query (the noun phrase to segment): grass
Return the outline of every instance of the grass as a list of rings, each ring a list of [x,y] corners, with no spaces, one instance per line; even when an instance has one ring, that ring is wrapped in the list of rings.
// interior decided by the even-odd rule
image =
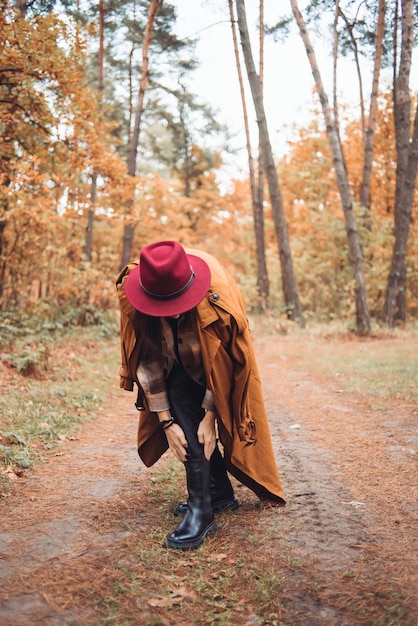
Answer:
[[[375,331],[370,338],[361,339],[344,329],[341,324],[323,326],[316,325],[303,330],[293,327],[286,328],[286,333],[277,340],[278,346],[285,341],[290,343],[301,364],[312,371],[322,371],[334,377],[339,387],[343,392],[360,394],[383,400],[393,399],[416,402],[418,398],[418,331],[414,328],[410,330]],[[261,327],[266,329],[266,322],[261,322]],[[269,332],[275,329],[270,326]],[[281,334],[280,329],[275,330]]]
[[[351,393],[367,394],[376,398],[387,399],[401,399],[411,402],[418,398],[418,362],[416,357],[417,341],[414,346],[407,344],[394,342],[386,345],[372,344],[360,344],[350,353],[344,351],[344,346],[340,346],[341,350],[337,351],[335,345],[325,347],[316,353],[316,366],[320,366],[324,371],[335,376],[344,391]]]
[[[49,357],[47,361],[34,360],[29,375],[20,374],[13,355],[8,355],[8,379],[3,381],[3,388],[0,397],[0,467],[24,470],[42,459],[46,451],[53,449],[61,441],[68,437],[74,436],[81,424],[87,421],[104,404],[111,381],[117,382],[118,362],[119,355],[116,340],[104,339],[96,330],[80,328],[65,334],[65,338],[55,342],[49,348]]]

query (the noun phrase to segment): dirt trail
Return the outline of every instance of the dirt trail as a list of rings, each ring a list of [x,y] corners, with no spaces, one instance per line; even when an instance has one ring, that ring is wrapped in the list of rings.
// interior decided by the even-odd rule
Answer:
[[[41,576],[50,563],[58,560],[71,566],[71,561],[82,555],[106,550],[121,539],[117,528],[109,535],[97,532],[95,521],[98,517],[100,504],[117,496],[123,506],[125,487],[133,491],[138,488],[142,469],[135,452],[134,439],[137,416],[132,404],[132,397],[121,393],[112,395],[112,404],[107,411],[100,413],[97,418],[84,427],[77,437],[63,445],[62,449],[44,465],[33,472],[28,472],[15,487],[12,495],[2,505],[2,524],[0,536],[0,587],[4,590],[1,594],[0,623],[21,624],[49,623],[63,624],[71,615],[55,616],[54,601],[38,591],[36,576]],[[18,587],[6,590],[9,577],[13,581],[20,580],[24,593]]]
[[[387,614],[385,624],[418,624],[418,443],[417,406],[388,403],[385,410],[373,410],[368,399],[344,394],[336,379],[307,372],[296,365],[297,357],[288,349],[281,361],[274,357],[275,350],[270,341],[259,342],[259,351],[263,356],[263,380],[265,384],[266,400],[281,448],[279,455],[285,481],[292,491],[291,514],[293,525],[289,532],[298,548],[314,559],[314,565],[330,595],[337,595],[350,602],[357,594],[349,584],[338,587],[338,580],[360,579],[365,582],[371,603],[391,595],[395,606],[397,594],[401,594],[396,615]],[[342,618],[335,615],[322,623],[343,624]],[[313,496],[298,496],[299,491]],[[303,346],[298,346],[298,353],[303,352]]]
[[[379,411],[370,408],[367,399],[342,393],[334,379],[302,370],[290,338],[258,338],[256,346],[277,461],[289,504],[279,512],[281,542],[272,540],[268,553],[261,542],[258,556],[273,564],[285,542],[293,557],[304,564],[290,569],[292,592],[279,598],[289,624],[353,626],[357,624],[418,625],[418,445],[416,407],[394,403]],[[34,471],[27,471],[8,497],[1,501],[0,556],[0,623],[5,626],[102,624],[84,598],[77,602],[67,586],[87,584],[91,576],[98,576],[99,565],[116,559],[115,553],[138,532],[151,531],[158,522],[158,515],[151,512],[148,488],[153,475],[170,461],[169,454],[153,469],[142,468],[135,451],[136,414],[131,393],[111,391],[109,407],[83,428],[76,439],[67,441],[58,454]],[[242,507],[214,539],[236,551],[240,549],[240,519],[250,521],[255,501],[250,491],[236,485]],[[267,510],[257,519],[266,536],[274,537],[279,517]],[[367,606],[381,602],[383,621],[367,621]],[[60,587],[59,572],[66,573],[66,590]],[[256,618],[244,624],[269,624]],[[131,520],[124,528],[119,522],[122,518]]]

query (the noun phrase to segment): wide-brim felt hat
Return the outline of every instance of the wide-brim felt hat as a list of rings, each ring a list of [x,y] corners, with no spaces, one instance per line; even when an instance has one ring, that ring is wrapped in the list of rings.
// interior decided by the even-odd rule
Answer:
[[[211,280],[211,274],[208,264],[201,258],[192,254],[188,254],[179,242],[170,240],[153,243],[143,248],[140,253],[139,264],[128,275],[124,285],[125,294],[131,305],[137,310],[145,314],[156,317],[165,317],[177,315],[189,311],[202,301],[208,291]]]

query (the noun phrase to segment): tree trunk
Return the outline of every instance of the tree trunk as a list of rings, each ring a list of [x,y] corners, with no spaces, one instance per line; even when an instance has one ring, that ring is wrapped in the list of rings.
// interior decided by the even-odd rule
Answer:
[[[121,260],[121,264],[120,268],[122,269],[124,267],[132,260],[131,255],[133,244],[134,231],[134,227],[130,222],[124,226],[123,240],[122,255]]]
[[[183,165],[184,197],[190,198],[192,190],[191,185],[193,169],[192,156],[193,158],[192,149],[192,139],[190,135],[189,129],[187,105],[185,101],[179,99],[179,116],[183,139],[183,155],[184,153]],[[186,91],[183,85],[178,85],[183,89],[184,94]]]
[[[26,17],[27,7],[27,0],[15,0],[15,6],[16,8],[19,12],[22,18],[24,18]]]
[[[91,182],[90,191],[90,199],[91,207],[88,211],[85,244],[84,249],[87,260],[90,262],[92,258],[93,236],[97,183],[97,171],[94,169]],[[102,101],[104,88],[104,0],[99,0],[99,57],[98,80],[99,100],[100,106]]]
[[[303,325],[304,322],[295,279],[291,252],[288,235],[287,224],[285,219],[280,189],[269,136],[259,78],[256,72],[251,47],[247,24],[244,0],[236,0],[237,15],[242,49],[256,114],[262,147],[263,163],[268,183],[274,222],[279,248],[279,253],[282,277],[282,287],[288,319],[296,320]]]
[[[142,45],[142,64],[138,98],[135,114],[133,131],[130,140],[127,159],[128,165],[128,173],[134,177],[136,174],[136,164],[141,124],[145,94],[149,83],[149,53],[153,32],[155,19],[161,0],[151,0],[146,28]]]
[[[379,81],[382,62],[384,32],[385,28],[386,6],[386,0],[379,0],[378,5],[378,16],[376,28],[375,45],[375,53],[371,95],[368,121],[364,141],[364,158],[362,182],[360,192],[360,202],[365,208],[370,209],[370,185],[372,168],[374,144],[374,136],[376,124]]]
[[[337,85],[337,73],[338,53],[339,33],[338,29],[339,7],[339,0],[335,0],[335,6],[333,28],[333,79],[332,83],[333,87],[333,107],[334,121],[337,127],[339,127],[338,114],[338,108]]]
[[[84,251],[87,261],[91,261],[92,257],[93,237],[94,220],[95,212],[96,193],[97,185],[97,173],[93,172],[90,188],[90,201],[91,207],[88,211],[87,218],[87,224],[85,242]]]
[[[411,110],[411,102],[409,85],[411,68],[414,36],[414,13],[413,0],[403,0],[402,5],[402,44],[399,70],[394,85],[394,105],[397,158],[394,219],[395,239],[386,293],[384,316],[386,324],[392,328],[396,322],[404,323],[406,319],[406,295],[407,269],[406,265],[407,245],[411,220],[418,161],[418,103],[415,113],[413,136],[410,140]]]
[[[348,240],[350,263],[355,281],[356,319],[357,333],[361,336],[370,335],[370,316],[367,305],[363,264],[363,259],[356,222],[353,207],[353,201],[349,190],[349,186],[338,130],[335,124],[327,96],[324,88],[314,52],[306,26],[296,0],[290,0],[293,14],[298,25],[301,37],[304,43],[323,111],[335,171],[344,214],[346,231]]]
[[[100,101],[101,102],[103,98],[104,86],[104,33],[105,17],[104,0],[99,0],[99,43],[98,74],[98,85]]]
[[[127,155],[127,166],[128,174],[132,176],[136,176],[136,165],[142,116],[145,93],[148,87],[149,81],[149,51],[153,33],[155,20],[158,9],[162,0],[151,0],[149,9],[147,22],[142,45],[142,64],[138,98],[135,114],[133,129],[129,139]],[[131,260],[134,226],[132,223],[126,223],[124,230],[121,268],[126,264],[126,259]],[[129,213],[134,203],[130,202],[126,212]]]
[[[258,182],[256,188],[257,193],[256,200],[254,207],[254,217],[257,248],[257,266],[258,270],[257,279],[257,285],[260,304],[260,309],[265,311],[268,307],[269,303],[269,282],[265,254],[264,214],[264,174],[261,137],[259,135],[258,148]],[[259,77],[261,93],[263,94],[264,68],[264,0],[260,0],[259,21],[260,34],[259,39],[259,56],[260,60],[259,73]]]
[[[249,167],[249,174],[251,195],[253,211],[254,228],[256,251],[256,261],[258,304],[260,312],[266,310],[268,307],[269,283],[265,255],[264,232],[264,210],[263,212],[262,189],[260,199],[260,188],[256,185],[255,168],[251,145],[246,100],[236,33],[234,9],[232,0],[228,0],[232,33],[237,71],[239,82],[241,99],[243,110],[244,124]]]

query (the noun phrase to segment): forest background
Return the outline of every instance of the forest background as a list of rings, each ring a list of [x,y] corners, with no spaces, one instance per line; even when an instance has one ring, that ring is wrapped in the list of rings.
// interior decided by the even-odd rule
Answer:
[[[191,88],[198,64],[196,37],[178,36],[177,0],[0,0],[0,497],[2,516],[1,621],[15,624],[38,622],[41,614],[86,623],[147,623],[201,623],[289,623],[416,624],[417,572],[416,528],[418,247],[416,174],[418,155],[416,44],[418,9],[412,0],[304,0],[302,13],[296,1],[205,0],[214,11],[205,31],[213,33],[213,48],[223,48],[219,33],[228,38],[237,79],[223,92],[226,106],[236,89],[241,108],[235,113],[245,139],[246,174],[235,136],[221,122],[223,117]],[[116,278],[121,267],[151,241],[171,237],[216,254],[238,280],[248,306],[280,471],[286,485],[288,506],[275,512],[254,507],[244,494],[238,518],[224,517],[215,543],[175,562],[160,551],[184,480],[168,460],[150,476],[138,469],[135,449],[136,415],[133,400],[118,389],[118,344]],[[314,84],[310,113],[292,130],[286,149],[278,149],[273,130],[282,127],[279,112],[267,99],[269,92],[285,99],[293,86],[280,81],[272,88],[267,56],[277,47],[277,63],[294,65],[288,42],[297,36]],[[348,105],[340,95],[347,86],[347,61],[356,69],[358,102]],[[330,88],[316,59],[328,45]],[[188,0],[189,11],[198,17],[203,1]],[[236,177],[228,177],[234,159],[241,164]],[[221,20],[222,31],[211,26]]]
[[[404,325],[418,317],[418,226],[416,222],[418,142],[417,95],[411,87],[418,9],[411,0],[367,2],[329,0],[305,2],[302,11],[295,0],[279,4],[275,23],[264,23],[264,1],[258,4],[257,40],[249,32],[244,1],[208,2],[230,22],[242,109],[242,126],[246,139],[248,174],[225,182],[223,164],[231,160],[233,141],[212,107],[189,89],[189,79],[200,62],[194,55],[194,40],[176,36],[176,3],[156,0],[84,0],[2,0],[0,14],[0,142],[0,340],[13,340],[15,320],[41,319],[53,325],[58,318],[72,324],[94,323],[116,307],[115,280],[119,270],[150,241],[175,238],[188,246],[202,248],[216,255],[237,278],[251,312],[260,312],[284,323],[342,320],[359,335],[370,335],[373,324]],[[315,82],[311,119],[294,130],[284,155],[274,154],[264,102],[264,41],[284,41],[295,29],[300,35]],[[360,102],[352,109],[339,102],[339,61],[351,57],[359,83]],[[314,51],[323,38],[332,43],[329,60],[332,65],[333,87],[327,94]],[[256,115],[258,135],[254,142],[249,120]],[[380,80],[383,70],[392,80]],[[190,11],[200,11],[196,2]]]

